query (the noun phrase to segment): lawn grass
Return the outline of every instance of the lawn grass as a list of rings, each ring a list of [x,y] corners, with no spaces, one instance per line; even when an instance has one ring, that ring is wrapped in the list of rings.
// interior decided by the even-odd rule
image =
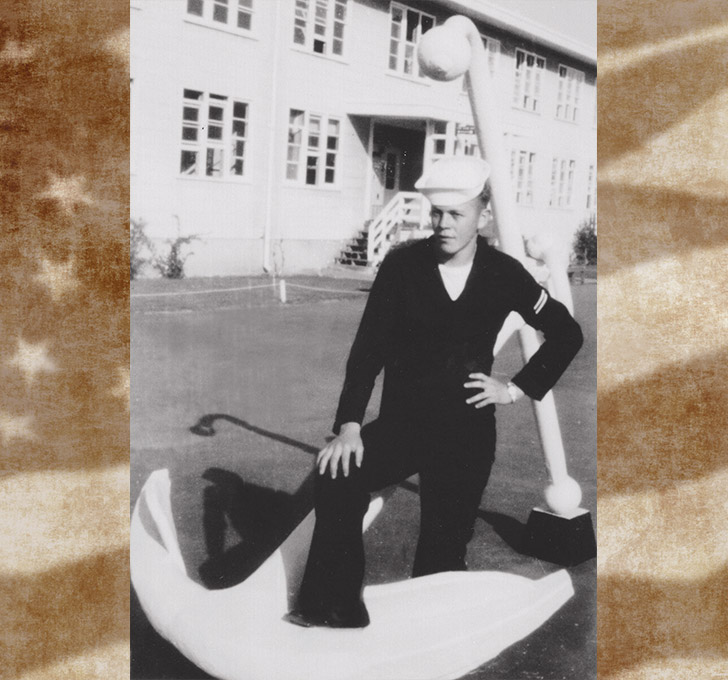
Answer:
[[[268,279],[206,279],[138,281],[132,287],[132,330],[131,498],[134,503],[144,480],[155,468],[169,467],[173,482],[173,505],[183,554],[191,577],[211,587],[229,585],[249,573],[311,507],[310,471],[313,455],[329,434],[347,355],[366,298],[367,282],[311,277],[287,278],[289,303],[281,304],[276,288],[181,295],[188,292],[251,287],[268,283]],[[518,553],[514,546],[532,507],[539,505],[546,478],[534,418],[528,399],[499,409],[497,458],[468,555],[470,569],[502,570],[536,579],[558,567]],[[596,566],[594,560],[570,569],[577,595],[535,633],[467,677],[478,680],[571,679],[587,680],[596,677]],[[585,345],[554,391],[571,474],[582,484],[585,506],[596,520],[596,285],[574,285],[575,315],[585,332]],[[409,578],[419,520],[416,477],[397,489],[366,536],[368,584]],[[155,635],[132,598],[132,677],[205,678]],[[506,378],[521,365],[520,350],[514,337],[497,358],[494,372]],[[227,511],[227,522],[212,541],[209,520],[219,508]],[[367,416],[376,417],[378,387]]]

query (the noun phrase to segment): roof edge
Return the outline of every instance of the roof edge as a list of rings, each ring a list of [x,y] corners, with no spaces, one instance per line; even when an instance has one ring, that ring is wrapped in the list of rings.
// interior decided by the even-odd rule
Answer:
[[[543,25],[509,11],[486,0],[442,0],[442,4],[458,11],[462,11],[479,20],[484,20],[498,28],[505,30],[569,55],[596,67],[597,63],[597,54],[596,50],[581,42]]]

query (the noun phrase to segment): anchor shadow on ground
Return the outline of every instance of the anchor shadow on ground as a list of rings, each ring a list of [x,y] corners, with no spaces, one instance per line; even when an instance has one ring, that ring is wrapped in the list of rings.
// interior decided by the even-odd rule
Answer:
[[[312,506],[313,490],[313,478],[310,474],[293,495],[247,483],[238,474],[219,468],[209,468],[202,477],[213,484],[204,488],[203,513],[203,530],[208,559],[199,566],[199,575],[204,585],[209,589],[229,588],[242,582],[255,572],[280,545],[305,516]],[[240,541],[226,550],[226,536],[232,531]]]

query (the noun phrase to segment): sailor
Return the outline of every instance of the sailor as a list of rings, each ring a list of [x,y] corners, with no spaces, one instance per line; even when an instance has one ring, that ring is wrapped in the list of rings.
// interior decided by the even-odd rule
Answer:
[[[515,259],[491,247],[479,231],[488,223],[489,165],[479,158],[463,156],[445,158],[432,165],[415,186],[430,201],[433,236],[393,250],[385,257],[376,276],[350,353],[333,429],[336,437],[319,452],[316,461],[315,510],[316,522],[301,590],[295,607],[286,618],[297,625],[353,628],[367,626],[369,617],[361,596],[365,564],[361,522],[373,492],[419,473],[421,523],[412,576],[466,569],[466,550],[494,460],[496,432],[495,405],[509,405],[525,395],[539,401],[555,384],[582,345],[582,331],[565,306],[550,296]],[[491,376],[494,343],[507,315],[514,310],[545,336],[540,348],[511,380],[505,383]],[[384,383],[378,419],[361,427],[376,377],[384,369]]]

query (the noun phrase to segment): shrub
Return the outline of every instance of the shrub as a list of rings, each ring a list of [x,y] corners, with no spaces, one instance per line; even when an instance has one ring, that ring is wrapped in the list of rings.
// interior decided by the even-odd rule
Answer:
[[[165,242],[170,245],[170,250],[166,256],[156,256],[151,264],[164,278],[175,279],[181,279],[185,277],[184,268],[184,264],[188,257],[194,253],[191,252],[183,256],[181,253],[182,247],[189,244],[195,240],[200,240],[198,235],[190,235],[186,236],[179,236],[173,240],[170,239]]]
[[[146,223],[142,220],[138,220],[130,219],[130,280],[136,279],[139,275],[145,264],[149,261],[149,257],[153,255],[153,250],[151,242],[145,232]],[[143,256],[146,250],[147,257]]]
[[[573,252],[576,259],[587,264],[594,264],[597,260],[597,226],[596,215],[592,215],[584,222],[580,225],[575,234],[573,244]]]

